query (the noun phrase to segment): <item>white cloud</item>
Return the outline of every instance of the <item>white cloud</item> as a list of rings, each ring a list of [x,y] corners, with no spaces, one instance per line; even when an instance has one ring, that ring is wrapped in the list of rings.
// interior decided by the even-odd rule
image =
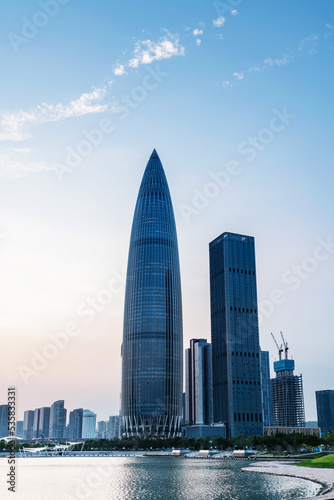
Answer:
[[[28,175],[35,172],[48,171],[54,171],[53,167],[44,162],[40,162],[36,161],[30,157],[33,150],[26,148],[2,148],[0,155],[0,177],[14,179],[27,176]]]
[[[287,54],[283,56],[284,57],[274,59],[274,65],[279,66],[283,66],[287,64],[288,64],[294,60],[294,58],[292,54]]]
[[[29,126],[48,122],[57,121],[71,117],[75,117],[85,115],[91,113],[99,113],[108,110],[108,105],[99,103],[107,94],[107,86],[100,88],[94,88],[91,92],[82,94],[78,99],[71,101],[67,104],[57,103],[59,104],[51,104],[43,103],[32,108],[26,111],[22,109],[14,112],[9,112],[5,111],[0,114],[0,141],[11,141],[15,142],[24,140],[30,137],[28,130]]]
[[[238,13],[239,12],[235,9],[231,11],[231,15],[236,16]]]
[[[200,46],[202,41],[200,40],[202,39],[197,38],[196,41],[197,45]]]
[[[167,33],[167,35],[159,39],[157,42],[149,40],[137,41],[135,45],[135,49],[133,53],[133,57],[128,61],[128,66],[132,68],[138,68],[142,64],[149,64],[157,60],[167,59],[175,56],[184,55],[185,51],[184,47],[180,43],[179,36]]]
[[[244,79],[244,74],[242,71],[241,73],[235,72],[234,74],[233,72],[233,76],[238,80],[240,80]]]
[[[226,18],[222,16],[219,17],[215,20],[213,20],[213,25],[218,28],[223,26],[226,20]]]
[[[229,80],[225,80],[227,81],[223,81],[222,84],[223,88],[231,87],[233,86]]]
[[[118,76],[122,76],[122,75],[126,74],[125,68],[124,65],[118,64],[117,65],[114,69],[113,71],[114,75]]]
[[[191,33],[195,36],[198,37],[199,35],[203,35],[203,30],[201,29],[196,29]]]
[[[326,24],[326,28],[333,30],[334,30],[334,25],[332,25],[328,23]]]

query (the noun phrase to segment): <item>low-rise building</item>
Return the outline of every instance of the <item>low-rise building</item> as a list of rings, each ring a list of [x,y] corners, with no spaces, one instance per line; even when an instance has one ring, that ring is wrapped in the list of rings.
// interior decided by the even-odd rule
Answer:
[[[284,427],[274,426],[272,427],[264,427],[264,436],[266,437],[270,436],[274,436],[277,434],[295,434],[312,435],[320,437],[321,431],[320,433],[320,428],[300,427]]]

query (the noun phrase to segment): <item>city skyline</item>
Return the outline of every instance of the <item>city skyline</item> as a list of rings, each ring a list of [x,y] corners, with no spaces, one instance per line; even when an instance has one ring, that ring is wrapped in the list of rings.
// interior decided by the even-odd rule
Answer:
[[[271,375],[277,354],[269,332],[283,331],[293,346],[292,355],[303,378],[306,419],[316,420],[315,391],[331,389],[333,340],[333,288],[330,279],[334,266],[332,137],[332,71],[334,20],[331,3],[325,0],[316,11],[313,4],[299,1],[255,8],[242,1],[224,13],[211,4],[195,1],[190,6],[174,1],[168,3],[112,6],[103,1],[59,4],[59,11],[42,26],[33,25],[33,34],[28,39],[26,22],[35,23],[40,3],[20,0],[14,4],[4,3],[0,24],[3,39],[0,56],[7,73],[0,83],[0,119],[2,210],[0,221],[0,255],[1,347],[7,354],[0,369],[3,385],[0,401],[6,402],[5,386],[17,386],[19,420],[26,408],[46,407],[51,400],[65,399],[71,408],[93,408],[103,418],[118,412],[120,403],[122,329],[126,266],[132,217],[143,166],[155,146],[166,164],[178,232],[183,302],[184,346],[193,338],[210,338],[209,277],[208,243],[225,231],[256,236],[260,346],[270,352]],[[62,347],[53,347],[62,332]],[[39,357],[48,348],[49,360]]]

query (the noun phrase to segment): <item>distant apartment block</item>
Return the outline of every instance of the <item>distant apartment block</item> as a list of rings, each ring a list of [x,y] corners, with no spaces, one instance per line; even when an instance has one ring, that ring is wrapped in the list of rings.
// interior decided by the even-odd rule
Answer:
[[[97,438],[100,439],[108,439],[108,422],[106,421],[98,421],[97,424]]]
[[[96,414],[93,412],[87,409],[86,408],[83,412],[82,439],[95,439],[96,437]]]
[[[74,441],[82,439],[83,429],[83,408],[78,408],[80,409],[75,409],[69,413],[69,440]]]
[[[23,437],[23,426],[24,422],[22,421],[16,421],[16,434],[15,432],[16,437],[24,438]]]
[[[64,439],[65,434],[67,411],[64,407],[64,400],[58,400],[51,405],[50,413],[49,432],[49,437],[53,439]]]
[[[34,438],[34,418],[35,412],[32,410],[28,410],[24,412],[23,437],[26,440],[30,440]]]
[[[39,417],[38,436],[35,436],[44,439],[48,439],[49,437],[50,417],[50,411],[51,411],[50,407],[43,407],[39,409]]]
[[[9,433],[8,428],[8,412],[9,406],[7,405],[0,405],[0,438],[5,437],[7,437]]]
[[[108,431],[109,439],[120,439],[121,437],[121,416],[119,415],[109,416],[108,429]]]

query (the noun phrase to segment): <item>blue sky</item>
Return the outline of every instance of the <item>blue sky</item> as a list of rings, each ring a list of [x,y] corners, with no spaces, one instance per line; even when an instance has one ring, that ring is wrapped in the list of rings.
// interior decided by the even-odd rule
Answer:
[[[0,294],[2,305],[1,342],[9,357],[1,367],[2,381],[18,388],[20,412],[64,398],[68,409],[84,406],[97,412],[100,420],[118,411],[119,404],[124,277],[134,207],[143,171],[153,148],[157,149],[165,168],[173,200],[179,238],[184,308],[184,347],[192,337],[210,338],[208,243],[224,231],[248,234],[256,237],[259,308],[263,310],[260,328],[261,345],[275,359],[276,351],[269,332],[284,332],[296,361],[296,373],[303,373],[307,419],[316,419],[314,390],[331,388],[333,376],[333,289],[334,253],[329,242],[334,240],[333,219],[332,170],[334,18],[331,2],[287,1],[274,2],[229,0],[225,2],[179,1],[143,2],[21,1],[3,3],[0,22],[2,75],[0,82],[0,163],[2,208],[0,222]],[[63,332],[73,322],[81,332],[69,338],[65,348],[52,349],[52,334]],[[90,319],[79,312],[97,306]],[[35,359],[49,348],[50,360]],[[98,296],[95,306],[86,304]]]

